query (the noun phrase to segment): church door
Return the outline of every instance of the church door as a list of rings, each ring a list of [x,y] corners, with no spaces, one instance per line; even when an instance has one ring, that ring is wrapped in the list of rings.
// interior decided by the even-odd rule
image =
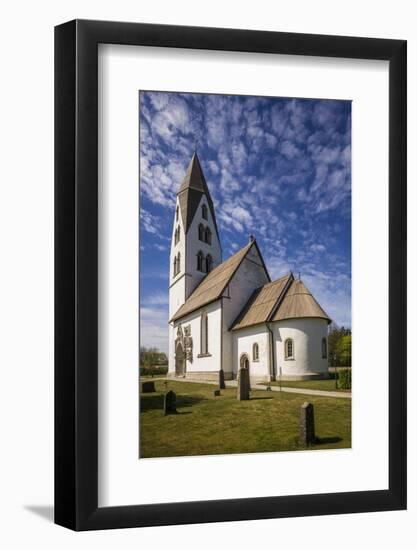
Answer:
[[[175,372],[176,376],[184,376],[185,372],[185,357],[182,344],[178,343],[176,347],[175,362]]]

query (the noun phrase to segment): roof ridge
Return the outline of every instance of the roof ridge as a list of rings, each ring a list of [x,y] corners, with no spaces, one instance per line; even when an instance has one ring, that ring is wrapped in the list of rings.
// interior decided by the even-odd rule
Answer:
[[[290,276],[291,274],[291,272],[287,274],[282,276],[277,279],[274,280],[267,283],[261,287],[258,288],[261,288],[265,286],[275,284]]]
[[[235,330],[256,324],[267,323],[274,314],[283,296],[286,292],[290,282],[293,280],[293,275],[291,272],[274,281],[265,284],[255,289],[251,294],[241,310],[231,325],[229,330]],[[249,321],[251,315],[255,317]]]
[[[272,308],[267,318],[267,322],[269,322],[274,316],[276,312],[285,298],[294,281],[294,276],[292,272],[290,272],[287,276],[288,279],[285,285]]]
[[[204,281],[213,274],[216,274],[216,271],[219,271],[221,267],[224,267],[224,263],[225,264],[235,258],[238,254],[242,253],[244,249],[252,244],[253,243],[249,243],[243,247],[231,256],[224,260],[204,277],[193,292],[194,293],[201,284]]]
[[[203,306],[211,302],[219,299],[222,295],[227,286],[233,278],[236,272],[249,251],[253,244],[257,244],[255,240],[248,243],[238,251],[220,264],[204,277],[183,304],[182,304],[171,318],[170,321],[174,321],[184,316],[189,314]],[[215,283],[208,287],[203,285],[210,279],[215,279],[215,276],[222,271],[220,268],[224,268],[226,263],[233,263],[232,260],[236,258],[240,253],[241,256],[229,275],[226,278],[225,282],[210,300],[191,308],[190,310],[178,315],[178,314],[185,305],[194,299],[205,293],[217,285]]]

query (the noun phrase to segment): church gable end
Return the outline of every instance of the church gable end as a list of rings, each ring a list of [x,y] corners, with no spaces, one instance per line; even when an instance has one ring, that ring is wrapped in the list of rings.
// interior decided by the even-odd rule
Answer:
[[[250,240],[248,251],[243,258],[229,282],[224,293],[225,298],[224,303],[224,329],[228,331],[230,326],[242,309],[242,307],[248,300],[256,288],[264,285],[271,280],[265,266],[261,253],[255,240]]]

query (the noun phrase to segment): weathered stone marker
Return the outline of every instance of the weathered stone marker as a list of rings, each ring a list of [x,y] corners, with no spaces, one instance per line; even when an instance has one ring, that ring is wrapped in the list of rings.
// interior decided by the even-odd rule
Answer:
[[[155,383],[152,381],[147,381],[142,383],[142,393],[151,393],[156,391],[155,388]]]
[[[249,371],[247,368],[240,368],[238,375],[238,383],[237,400],[250,400],[249,392],[250,388]]]
[[[221,389],[216,389],[218,390],[214,390],[213,393],[214,396],[219,396],[221,395],[220,390]]]
[[[314,414],[314,409],[312,404],[305,401],[301,407],[300,415],[299,436],[299,444],[302,446],[307,446],[315,442],[316,438],[315,437]]]
[[[164,415],[174,414],[177,413],[176,406],[176,393],[171,390],[164,395]]]
[[[224,372],[222,368],[219,372],[219,388],[221,389],[225,389],[226,386],[225,385]]]

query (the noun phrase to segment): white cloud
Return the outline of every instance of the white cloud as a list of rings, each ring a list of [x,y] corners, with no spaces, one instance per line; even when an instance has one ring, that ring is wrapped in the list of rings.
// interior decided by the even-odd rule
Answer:
[[[327,249],[326,248],[324,245],[320,244],[312,244],[310,247],[310,249],[314,252],[323,252]]]
[[[166,353],[168,352],[168,309],[161,307],[140,307],[140,347],[155,347],[159,350]]]
[[[153,234],[157,234],[158,230],[157,225],[157,219],[150,213],[143,208],[141,210],[141,220],[143,228],[149,233]]]
[[[158,291],[152,294],[148,294],[144,300],[144,303],[146,307],[155,306],[168,305],[168,293],[166,292],[164,293],[160,291]]]
[[[212,173],[215,175],[219,174],[220,170],[218,164],[214,161],[210,161],[209,160],[208,165]]]
[[[301,152],[297,146],[293,143],[291,141],[285,140],[280,145],[280,152],[288,159],[292,159],[300,157],[301,153]]]

